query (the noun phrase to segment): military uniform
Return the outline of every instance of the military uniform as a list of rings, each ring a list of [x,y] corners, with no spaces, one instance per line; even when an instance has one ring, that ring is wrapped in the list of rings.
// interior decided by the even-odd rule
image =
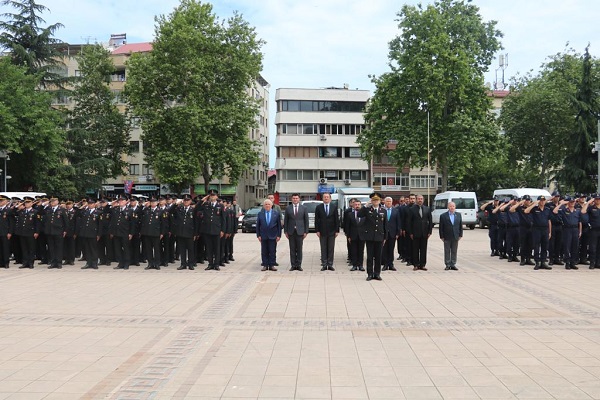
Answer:
[[[63,257],[66,265],[74,265],[75,258],[76,254],[76,243],[75,234],[77,217],[77,213],[76,209],[71,207],[72,208],[66,208],[65,210],[67,217],[67,229],[63,244]],[[71,205],[72,201],[67,204]]]
[[[236,224],[237,222],[234,216],[234,211],[229,207],[224,207],[225,226],[223,232],[224,232],[224,236],[221,241],[221,250],[220,265],[229,264],[229,259],[232,258],[232,246],[234,230],[234,220]]]
[[[134,231],[131,241],[130,239],[131,255],[131,259],[130,264],[138,266],[140,265],[141,247],[141,236],[140,232],[141,226],[140,227],[141,216],[143,211],[142,207],[137,203],[135,207],[131,206],[130,207],[134,216]]]
[[[154,206],[144,208],[141,214],[140,221],[140,231],[145,253],[145,257],[148,263],[147,269],[160,269],[161,258],[160,243],[161,238],[168,233],[168,214],[165,213],[154,204]],[[151,199],[151,203],[157,200],[155,199]]]
[[[77,236],[81,239],[83,247],[83,255],[86,260],[86,263],[82,269],[98,269],[98,253],[99,247],[98,242],[102,234],[102,224],[103,210],[98,208],[89,208],[80,213],[77,223]]]
[[[172,211],[173,222],[176,229],[177,241],[177,248],[179,252],[180,266],[176,269],[180,270],[187,269],[194,270],[195,260],[194,237],[196,236],[197,230],[194,207],[190,203],[191,197],[187,194],[184,198],[184,205],[179,205]]]
[[[590,205],[585,205],[582,209],[583,216],[582,217],[582,229],[584,225],[589,225],[589,268],[591,269],[600,268],[600,252],[598,251],[600,246],[600,203],[596,202]],[[594,199],[600,199],[600,195],[595,195]]]
[[[131,209],[124,206],[119,206],[112,209],[110,219],[109,230],[114,247],[114,254],[118,265],[113,269],[128,269],[131,261],[131,252],[130,241],[135,231],[135,225],[137,222],[137,216]]]
[[[110,235],[110,224],[112,212],[111,207],[104,198],[97,208],[100,220],[99,225],[99,239],[97,243],[99,259],[99,265],[103,265],[110,266],[112,261],[114,260],[114,249]]]
[[[387,221],[385,208],[379,207],[375,207],[371,206],[363,206],[358,212],[358,217],[362,219],[359,229],[359,236],[361,240],[365,242],[367,251],[367,272],[368,276],[367,280],[375,279],[380,280],[381,266],[381,258],[383,243],[387,235]],[[374,193],[370,199],[382,198],[378,193]]]
[[[562,265],[564,243],[563,238],[563,228],[564,222],[562,218],[563,213],[553,213],[551,214],[552,228],[552,233],[549,242],[549,265]],[[560,193],[556,191],[552,193],[552,201],[547,206],[552,212],[557,207],[559,207]]]
[[[9,268],[10,257],[11,253],[10,242],[10,238],[14,232],[14,224],[13,211],[8,205],[8,198],[0,195],[0,203],[5,203],[0,206],[0,268]]]
[[[34,268],[35,255],[36,249],[36,240],[40,232],[41,220],[36,209],[31,208],[31,203],[28,203],[25,208],[17,212],[15,227],[15,233],[18,237],[21,245],[23,265],[18,268]]]
[[[48,248],[48,257],[49,269],[55,268],[59,269],[62,268],[63,248],[64,237],[67,231],[67,215],[64,209],[57,205],[47,207],[43,216],[44,230],[46,236]]]
[[[224,233],[225,225],[226,224],[224,211],[222,205],[215,201],[213,202],[206,200],[201,205],[203,216],[202,224],[200,226],[200,232],[203,236],[205,241],[208,264],[207,270],[212,269],[219,270],[219,266],[221,262],[220,257],[220,240]],[[212,191],[213,195],[216,191]]]

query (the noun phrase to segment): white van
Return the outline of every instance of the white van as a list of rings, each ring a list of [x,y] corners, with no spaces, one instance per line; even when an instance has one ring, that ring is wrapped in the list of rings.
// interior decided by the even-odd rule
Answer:
[[[47,197],[46,193],[42,192],[0,192],[0,195],[3,195],[11,199],[13,198],[17,198],[21,200],[25,197],[33,197],[31,198],[40,197]]]
[[[474,230],[477,220],[477,198],[475,192],[469,192],[447,191],[436,195],[433,203],[432,218],[434,225],[439,223],[441,214],[447,211],[448,202],[454,202],[456,205],[456,211],[461,213],[463,224],[469,228]]]
[[[307,209],[308,214],[309,218],[309,230],[314,230],[315,228],[315,213],[316,207],[324,202],[317,200],[307,200],[305,201],[301,201],[300,204],[305,206]]]
[[[548,201],[551,199],[551,194],[547,190],[534,188],[511,188],[507,189],[498,189],[494,191],[494,196],[497,196],[500,201],[508,197],[520,198],[525,195],[529,195],[532,200],[536,201],[538,196],[542,195],[545,196]]]

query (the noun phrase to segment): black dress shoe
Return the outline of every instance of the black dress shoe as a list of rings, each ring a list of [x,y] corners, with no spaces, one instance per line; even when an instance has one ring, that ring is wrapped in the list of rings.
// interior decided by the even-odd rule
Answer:
[[[195,270],[195,267],[193,266],[188,267],[189,270]]]
[[[302,266],[301,268],[300,266],[295,269],[298,271],[303,271]]]
[[[263,270],[263,272],[268,270],[268,267],[264,266],[261,270],[262,272]]]
[[[459,269],[455,266],[453,266],[449,269],[456,271]]]
[[[280,265],[276,262],[275,261],[274,266],[278,266]]]
[[[525,263],[525,265],[530,265],[532,266],[536,264],[529,259],[527,259]]]
[[[366,281],[372,281],[370,280],[374,279],[372,275],[369,275],[366,279]]]
[[[397,270],[394,266],[390,266],[389,269],[391,271],[397,271]]]
[[[229,257],[229,261],[234,261],[236,260],[232,257]]]
[[[277,268],[274,266],[272,266],[268,269],[271,271],[277,271]]]
[[[225,260],[221,263],[224,264],[229,264],[229,260]],[[222,266],[224,266],[223,264]]]
[[[292,266],[289,270],[289,271],[293,271],[296,270],[296,267]]]
[[[328,268],[325,266],[324,265],[321,269],[321,271],[326,271]]]
[[[390,268],[387,266],[383,266],[381,270],[384,271],[386,271]]]
[[[425,266],[421,266],[419,269],[423,271],[427,271],[428,270]]]
[[[571,264],[570,267],[570,268],[574,270],[578,270],[579,269],[575,264]]]
[[[205,270],[208,270],[206,271],[211,270],[214,268],[210,265],[206,267]]]
[[[161,267],[157,265],[158,266],[153,267],[157,270],[160,270],[161,268]]]
[[[220,267],[218,266],[214,266],[213,269],[217,271],[220,271]]]
[[[355,266],[354,266],[349,270],[352,271],[356,271],[359,269]]]
[[[328,270],[333,271],[335,271],[334,267],[332,266],[330,266],[329,265]]]
[[[365,271],[364,267],[360,266],[359,267],[359,271],[363,271],[364,272]]]
[[[378,276],[374,276],[373,279],[375,280],[382,281],[382,280],[381,276],[377,275]]]
[[[119,265],[113,268],[113,269],[117,270],[120,269],[124,269],[124,267]]]
[[[449,266],[446,266],[445,269],[447,271],[451,269]]]
[[[184,270],[188,267],[181,265],[176,269],[179,270]]]
[[[200,264],[204,264],[205,263],[204,260],[201,260],[197,262]]]
[[[147,270],[154,269],[154,267],[149,265],[150,266],[147,266],[143,269]]]

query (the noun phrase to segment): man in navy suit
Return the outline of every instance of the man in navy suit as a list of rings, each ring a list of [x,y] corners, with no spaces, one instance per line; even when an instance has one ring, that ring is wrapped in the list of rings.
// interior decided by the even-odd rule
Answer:
[[[263,209],[258,213],[256,225],[256,232],[259,242],[261,242],[261,254],[263,267],[261,271],[278,271],[275,267],[276,253],[277,242],[280,240],[282,231],[281,220],[281,214],[277,211],[273,209],[273,203],[268,199],[263,202]]]
[[[432,233],[433,225],[431,211],[429,207],[423,205],[424,199],[422,195],[417,195],[415,204],[411,206],[407,214],[407,219],[406,230],[412,242],[411,262],[412,262],[414,271],[427,271],[426,264],[427,248],[428,240]]]
[[[387,237],[386,237],[382,252],[382,264],[383,266],[382,271],[390,270],[393,271],[397,271],[393,264],[394,260],[394,248],[401,231],[401,221],[399,208],[393,206],[393,201],[392,197],[386,197],[384,201],[384,211],[386,212],[387,226]]]
[[[331,203],[331,195],[328,193],[323,193],[323,203],[318,205],[315,210],[315,231],[320,240],[322,272],[327,270],[334,271],[333,263],[335,243],[335,240],[339,233],[339,217],[337,207]]]
[[[457,254],[457,248],[459,240],[463,237],[463,233],[461,213],[455,212],[456,206],[454,202],[448,202],[448,211],[444,213],[440,216],[439,231],[440,238],[444,243],[444,258],[446,267],[445,270],[458,270],[456,266]]]

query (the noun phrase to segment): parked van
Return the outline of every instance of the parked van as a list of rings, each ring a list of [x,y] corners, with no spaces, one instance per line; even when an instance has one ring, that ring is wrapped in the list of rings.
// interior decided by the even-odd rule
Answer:
[[[21,200],[25,197],[33,197],[31,198],[40,197],[47,197],[46,193],[42,192],[0,192],[0,195],[3,195],[11,199],[13,198],[17,198]]]
[[[463,224],[467,226],[470,229],[474,229],[477,221],[477,198],[475,192],[469,192],[447,191],[436,195],[433,203],[432,218],[434,225],[439,223],[441,214],[447,211],[448,203],[453,201],[456,205],[456,211],[461,213]]]
[[[497,196],[500,201],[508,197],[521,198],[525,195],[529,195],[532,200],[536,201],[538,196],[542,195],[545,196],[548,201],[551,199],[551,194],[547,190],[534,188],[511,188],[507,189],[498,189],[494,191],[494,196]]]
[[[309,218],[309,230],[314,230],[315,228],[315,213],[316,207],[324,202],[317,200],[307,200],[305,201],[301,201],[300,205],[304,205],[307,209],[308,214]]]

